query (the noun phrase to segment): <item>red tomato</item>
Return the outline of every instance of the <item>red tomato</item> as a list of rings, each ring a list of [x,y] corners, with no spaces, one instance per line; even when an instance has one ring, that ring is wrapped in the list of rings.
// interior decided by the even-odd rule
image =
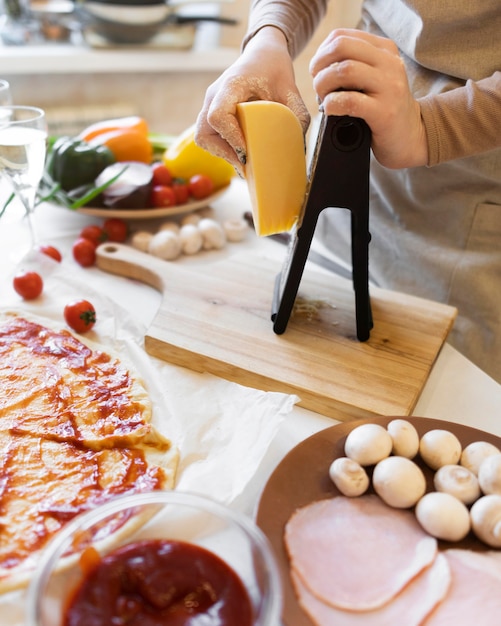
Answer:
[[[172,187],[159,185],[153,187],[151,194],[151,200],[153,207],[159,208],[166,207],[174,206],[176,203],[176,197]]]
[[[76,300],[66,305],[64,309],[64,317],[67,324],[75,331],[79,333],[83,333],[88,331],[93,327],[96,322],[96,312],[94,307],[88,300]]]
[[[156,162],[151,165],[153,180],[153,186],[159,185],[170,186],[172,181],[172,176],[170,170],[161,162]]]
[[[79,237],[87,239],[93,243],[96,247],[102,242],[106,241],[106,234],[103,228],[95,224],[84,227],[80,233]]]
[[[95,264],[96,258],[96,245],[88,239],[80,237],[73,243],[72,251],[75,261],[83,267],[89,267]]]
[[[192,197],[198,200],[201,200],[206,198],[212,194],[214,190],[214,184],[212,180],[207,176],[202,174],[198,174],[191,177],[189,181],[189,190]]]
[[[114,242],[123,242],[127,239],[128,233],[128,226],[126,222],[118,218],[110,218],[106,219],[103,225],[103,229],[107,237],[107,240]]]
[[[172,184],[172,188],[176,197],[176,204],[183,204],[187,203],[189,199],[190,193],[188,185],[185,182],[175,181]]]
[[[62,262],[62,256],[59,250],[53,246],[51,245],[46,244],[44,245],[40,245],[39,248],[40,251],[53,259],[58,262]]]
[[[15,290],[23,299],[28,300],[36,299],[43,291],[43,279],[37,272],[31,271],[25,271],[23,270],[15,275],[13,281],[13,286]]]

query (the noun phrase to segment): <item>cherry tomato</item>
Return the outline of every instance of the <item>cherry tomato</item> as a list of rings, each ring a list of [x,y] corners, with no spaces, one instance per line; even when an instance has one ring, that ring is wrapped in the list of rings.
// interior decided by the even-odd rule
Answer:
[[[80,237],[73,242],[72,251],[73,256],[76,262],[83,267],[89,267],[95,264],[96,258],[96,247],[93,242],[88,239]]]
[[[151,194],[151,200],[153,207],[159,208],[166,207],[174,206],[176,203],[176,197],[172,187],[159,185],[153,187]]]
[[[104,221],[103,228],[108,240],[114,242],[123,242],[127,239],[128,233],[128,226],[126,222],[118,218],[109,218]]]
[[[15,275],[13,281],[13,286],[15,290],[23,299],[28,300],[36,299],[43,291],[43,278],[36,272],[23,270]]]
[[[189,190],[192,197],[198,200],[201,200],[206,198],[212,194],[214,190],[214,184],[212,180],[207,176],[202,174],[198,174],[191,177],[189,181]]]
[[[45,244],[39,246],[39,250],[43,253],[50,257],[54,260],[58,262],[62,262],[62,256],[59,250],[53,246],[51,245]]]
[[[172,181],[172,176],[170,170],[161,162],[156,162],[151,165],[153,180],[153,186],[159,185],[170,186]]]
[[[96,324],[96,312],[94,306],[88,301],[83,299],[81,300],[76,300],[67,304],[64,309],[64,317],[67,324],[75,331],[79,333],[83,333],[88,331]]]
[[[176,204],[183,204],[187,203],[189,199],[190,193],[188,185],[184,182],[178,181],[174,181],[172,184],[172,188],[176,197]]]
[[[97,224],[93,224],[85,227],[81,230],[79,237],[87,239],[93,243],[96,247],[107,239],[106,234],[103,228]]]

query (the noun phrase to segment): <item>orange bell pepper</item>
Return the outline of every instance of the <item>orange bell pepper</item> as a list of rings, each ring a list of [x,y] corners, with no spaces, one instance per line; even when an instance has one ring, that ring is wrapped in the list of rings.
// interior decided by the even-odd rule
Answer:
[[[153,148],[149,140],[148,136],[134,129],[121,128],[102,133],[97,135],[87,143],[93,146],[104,145],[112,152],[118,162],[128,161],[135,161],[150,164],[153,157]]]
[[[146,136],[148,135],[149,129],[148,125],[145,119],[139,116],[129,116],[105,120],[91,124],[84,129],[77,137],[85,141],[89,141],[98,135],[121,129],[135,130]]]

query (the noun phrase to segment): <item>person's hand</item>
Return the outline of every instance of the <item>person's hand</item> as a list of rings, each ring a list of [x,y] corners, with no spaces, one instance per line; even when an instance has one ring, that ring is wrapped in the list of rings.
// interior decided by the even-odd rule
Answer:
[[[310,64],[314,87],[326,115],[347,115],[364,119],[372,130],[372,149],[375,156],[382,165],[389,168],[402,168],[428,164],[428,152],[425,129],[421,117],[419,104],[413,97],[410,91],[404,65],[396,46],[391,40],[357,30],[341,29],[332,32],[319,47]]]
[[[236,108],[238,103],[254,100],[267,100],[282,103],[289,107],[299,119],[306,133],[310,120],[310,116],[295,84],[293,65],[288,51],[285,37],[281,31],[272,27],[264,27],[249,42],[240,56],[207,90],[203,106],[196,123],[195,140],[200,146],[232,163],[240,174],[246,161],[246,147],[244,138],[236,116]]]

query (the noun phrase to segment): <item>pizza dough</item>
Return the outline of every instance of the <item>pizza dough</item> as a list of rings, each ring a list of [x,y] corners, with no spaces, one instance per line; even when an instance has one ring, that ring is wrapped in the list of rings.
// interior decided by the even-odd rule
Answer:
[[[0,322],[0,505],[0,592],[24,586],[28,581],[39,554],[51,537],[68,521],[79,513],[119,495],[174,487],[179,452],[169,439],[157,431],[151,424],[152,410],[147,392],[141,381],[112,356],[83,342],[65,330],[52,330],[43,325],[16,315],[6,315]]]

